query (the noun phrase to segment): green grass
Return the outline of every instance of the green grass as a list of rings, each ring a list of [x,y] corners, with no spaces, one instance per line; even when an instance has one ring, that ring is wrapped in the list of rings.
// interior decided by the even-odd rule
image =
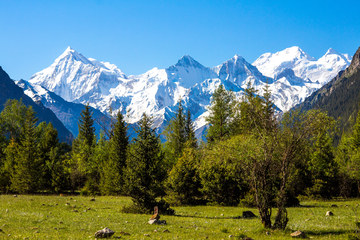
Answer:
[[[119,236],[123,239],[239,239],[244,236],[262,240],[273,239],[291,239],[290,232],[298,230],[304,231],[311,239],[347,239],[349,234],[355,231],[355,223],[356,218],[353,210],[360,200],[336,201],[327,202],[321,201],[314,201],[302,202],[302,207],[288,209],[289,221],[287,231],[271,231],[264,229],[261,224],[259,218],[251,219],[243,219],[239,218],[243,211],[248,209],[237,207],[207,206],[187,207],[175,207],[176,216],[161,216],[161,220],[166,220],[168,224],[164,226],[150,225],[147,222],[151,215],[131,214],[124,214],[119,211],[125,205],[131,204],[130,198],[122,197],[97,197],[95,201],[90,201],[91,197],[72,196],[68,197],[20,195],[16,198],[12,195],[0,195],[0,229],[4,230],[0,234],[0,239],[93,239],[96,231],[107,227],[115,231],[114,237]],[[324,215],[330,209],[335,215],[328,217]],[[129,235],[120,235],[121,231],[131,234]],[[336,203],[339,207],[330,207]],[[250,209],[257,215],[256,209]],[[166,228],[171,232],[163,232]],[[149,233],[150,237],[144,235]],[[357,216],[360,218],[360,211]],[[233,234],[233,238],[228,237]],[[265,234],[269,231],[270,235]]]

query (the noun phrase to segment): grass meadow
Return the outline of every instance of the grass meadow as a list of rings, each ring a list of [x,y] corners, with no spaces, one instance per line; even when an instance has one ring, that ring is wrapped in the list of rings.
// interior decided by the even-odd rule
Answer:
[[[50,196],[28,195],[0,195],[0,239],[94,239],[94,233],[106,227],[112,229],[115,233],[112,238],[131,239],[241,239],[246,236],[255,240],[286,239],[291,239],[290,233],[297,230],[304,231],[309,238],[316,239],[348,239],[348,235],[356,231],[355,221],[360,215],[357,211],[359,199],[331,201],[311,201],[301,202],[302,207],[288,208],[289,223],[286,231],[263,229],[259,218],[249,219],[241,219],[242,211],[251,210],[258,216],[257,210],[248,208],[215,206],[174,207],[176,216],[169,216],[161,215],[161,220],[166,220],[168,225],[151,225],[147,223],[151,215],[133,214],[126,214],[119,212],[123,206],[131,204],[131,199],[127,197],[96,197],[96,201],[90,201],[91,197],[73,196]],[[327,211],[332,211],[335,216],[325,216]],[[331,207],[334,203],[339,207]],[[127,232],[131,235],[123,235]]]

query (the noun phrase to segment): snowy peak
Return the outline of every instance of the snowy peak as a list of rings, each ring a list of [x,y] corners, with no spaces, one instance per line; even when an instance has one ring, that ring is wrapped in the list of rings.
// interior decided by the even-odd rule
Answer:
[[[345,69],[349,64],[349,56],[337,52],[331,48],[327,51],[325,55],[318,60],[312,57],[301,49],[295,46],[276,53],[267,53],[262,55],[253,63],[263,75],[271,77],[275,77],[282,73],[286,69],[292,69],[294,72],[296,77],[316,83],[317,82],[324,84],[332,79],[340,71]]]
[[[192,56],[186,55],[185,55],[174,65],[177,67],[189,67],[204,68],[204,66],[202,65],[191,57]]]
[[[126,76],[116,65],[105,62],[100,62],[92,58],[87,58],[70,47],[68,47],[49,67],[35,74],[30,78],[29,82],[34,85],[40,85],[62,97],[64,99],[68,101],[75,101],[81,103],[87,103],[88,99],[82,99],[83,96],[96,96],[100,98],[103,95],[109,95],[109,89],[117,86]]]
[[[66,50],[55,60],[55,62],[59,62],[65,60],[79,61],[85,64],[90,64],[92,65],[91,61],[90,61],[85,57],[81,54],[76,51],[69,46],[68,46]]]
[[[221,80],[225,81],[229,81],[238,85],[238,86],[242,86],[246,85],[247,81],[251,78],[254,80],[259,81],[259,80],[264,82],[266,80],[264,76],[259,72],[257,68],[248,63],[243,57],[239,55],[235,55],[234,57],[217,66],[211,69],[218,75]]]

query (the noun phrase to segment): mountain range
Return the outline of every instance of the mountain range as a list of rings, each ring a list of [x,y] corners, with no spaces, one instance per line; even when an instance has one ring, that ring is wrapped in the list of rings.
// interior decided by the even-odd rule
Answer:
[[[87,58],[73,49],[69,47],[49,67],[33,75],[28,82],[21,80],[16,83],[22,87],[27,95],[53,110],[58,117],[72,132],[76,136],[76,129],[74,129],[74,116],[80,111],[70,110],[88,103],[94,110],[99,117],[107,117],[110,107],[115,114],[118,110],[126,114],[126,121],[131,124],[136,123],[144,112],[151,114],[154,118],[154,124],[160,131],[174,114],[178,100],[181,99],[185,108],[191,111],[198,137],[201,135],[206,125],[205,118],[212,94],[218,85],[223,84],[227,90],[233,90],[238,98],[249,83],[261,93],[265,84],[269,84],[275,105],[282,111],[286,111],[305,100],[309,96],[338,74],[338,72],[347,68],[352,60],[348,54],[341,54],[330,48],[321,59],[315,59],[298,47],[292,47],[276,53],[266,53],[262,55],[252,64],[248,63],[243,57],[237,55],[217,66],[207,67],[196,61],[191,56],[185,55],[175,64],[165,69],[154,68],[140,75],[126,75],[116,66],[107,62],[100,62],[92,58]],[[71,112],[75,115],[68,116],[67,112]],[[57,107],[60,101],[63,108]]]
[[[360,47],[356,52],[352,59],[350,66],[344,70],[340,71],[334,78],[312,94],[303,102],[295,107],[304,110],[304,111],[312,109],[320,109],[326,111],[329,115],[340,121],[339,128],[340,126],[340,132],[349,130],[355,121],[359,110],[360,96]]]

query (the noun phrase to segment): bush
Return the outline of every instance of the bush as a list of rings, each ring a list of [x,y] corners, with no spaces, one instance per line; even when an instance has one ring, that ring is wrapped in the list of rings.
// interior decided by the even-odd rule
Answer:
[[[152,210],[148,210],[150,209],[144,207],[144,206],[132,204],[133,205],[125,206],[123,207],[121,211],[121,212],[125,213],[140,214],[153,214]],[[170,208],[170,206],[165,200],[161,200],[157,202],[156,203],[153,207],[158,206],[158,208],[159,214],[164,215],[173,215],[175,214],[175,210]]]

